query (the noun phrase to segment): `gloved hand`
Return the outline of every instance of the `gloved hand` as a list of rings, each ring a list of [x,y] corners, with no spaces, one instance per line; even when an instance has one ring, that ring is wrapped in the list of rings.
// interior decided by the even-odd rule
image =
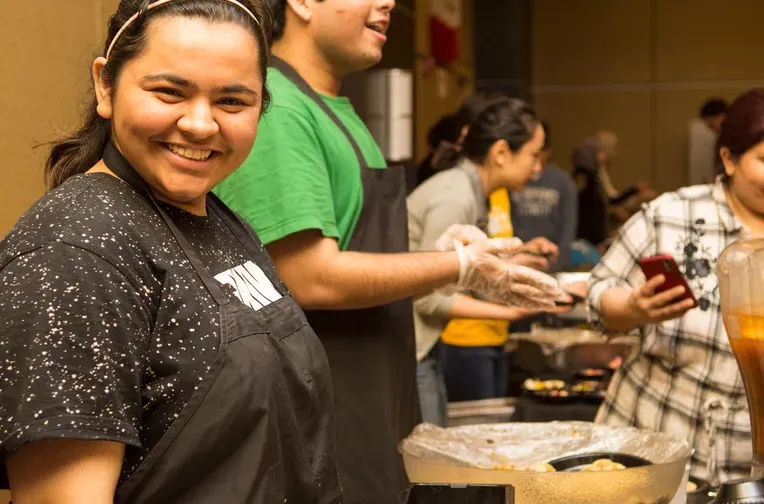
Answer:
[[[458,287],[476,292],[498,302],[534,311],[555,310],[555,301],[567,297],[555,279],[545,274],[527,267],[515,264],[500,258],[513,255],[523,244],[519,239],[499,239],[481,240],[466,246],[460,245],[456,247],[460,260],[460,273]]]
[[[458,244],[467,245],[474,242],[488,239],[487,235],[476,226],[463,224],[454,224],[449,227],[436,241],[434,245],[436,251],[447,251],[454,250]]]

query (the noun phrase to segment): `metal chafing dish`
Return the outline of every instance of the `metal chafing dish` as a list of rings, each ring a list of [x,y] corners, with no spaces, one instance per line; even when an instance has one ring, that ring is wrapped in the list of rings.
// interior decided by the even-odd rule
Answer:
[[[528,333],[512,333],[508,346],[517,352],[516,362],[525,370],[537,373],[552,372],[565,372],[591,368],[605,369],[617,356],[624,359],[639,348],[640,339],[636,336],[626,335],[609,338],[595,331],[575,328],[563,329],[541,329]]]
[[[507,503],[520,504],[668,504],[681,485],[692,450],[686,441],[674,439],[664,434],[629,428],[617,428],[581,422],[554,422],[546,423],[477,425],[443,429],[430,425],[421,425],[401,443],[400,448],[409,479],[414,485],[487,486],[507,486]],[[557,472],[539,473],[519,469],[568,455],[588,453],[594,451],[616,452],[641,457],[650,461],[650,465],[606,472]]]
[[[449,403],[447,412],[448,416],[448,425],[452,427],[463,425],[498,423],[505,423],[511,421],[516,409],[516,398],[510,397],[503,398],[495,398],[472,401],[456,402]]]

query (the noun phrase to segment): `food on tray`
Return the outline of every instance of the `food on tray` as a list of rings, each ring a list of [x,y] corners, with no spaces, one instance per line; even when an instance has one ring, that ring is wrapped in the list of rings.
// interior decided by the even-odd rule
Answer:
[[[560,390],[565,388],[565,382],[562,380],[547,380],[543,382],[544,386],[545,389],[550,390]]]
[[[547,391],[560,390],[564,389],[566,385],[563,380],[541,380],[533,379],[529,378],[524,381],[523,386],[526,390],[533,391],[540,391],[545,390]]]
[[[604,376],[605,372],[604,370],[600,369],[587,368],[580,372],[581,377],[582,376],[593,377],[599,377]]]
[[[599,390],[599,383],[595,381],[583,381],[575,383],[571,388],[571,391],[577,393],[591,393]]]
[[[515,465],[504,462],[493,466],[493,469],[499,471],[518,471],[544,473],[556,472],[556,469],[551,465],[547,463],[540,463],[525,467],[519,468]],[[624,465],[613,461],[609,459],[600,459],[581,469],[582,472],[602,472],[627,469]]]
[[[698,487],[698,486],[695,482],[691,481],[688,481],[687,486],[687,493],[691,493],[697,491]]]
[[[503,464],[498,464],[493,466],[492,469],[496,471],[516,471],[517,469],[515,465],[506,463],[501,463]]]
[[[590,465],[580,470],[583,472],[602,472],[607,471],[622,470],[626,468],[624,465],[613,461],[609,459],[598,459]]]
[[[523,386],[524,389],[532,391],[538,391],[544,389],[544,385],[542,381],[529,378],[524,381]]]
[[[552,472],[556,472],[555,468],[546,462],[545,464],[536,464],[527,468],[526,470],[536,472],[543,473]]]

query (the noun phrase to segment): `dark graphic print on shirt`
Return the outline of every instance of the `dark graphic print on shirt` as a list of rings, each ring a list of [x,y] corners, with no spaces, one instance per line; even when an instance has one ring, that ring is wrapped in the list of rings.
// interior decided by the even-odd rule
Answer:
[[[702,237],[706,234],[703,228],[706,219],[698,218],[688,230],[687,234],[677,242],[676,249],[680,269],[690,285],[697,300],[701,310],[706,311],[710,308],[714,293],[718,287],[715,276],[711,279],[707,278],[715,271],[717,259],[711,252],[710,248],[702,242]]]

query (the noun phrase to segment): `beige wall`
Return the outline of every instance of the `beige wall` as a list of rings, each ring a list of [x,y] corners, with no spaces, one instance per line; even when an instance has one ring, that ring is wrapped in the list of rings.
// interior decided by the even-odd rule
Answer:
[[[472,1],[494,1],[492,0],[462,0],[463,15],[462,20],[460,59],[454,66],[467,77],[466,85],[460,86],[455,74],[447,73],[446,82],[446,95],[441,97],[437,94],[436,75],[424,76],[422,64],[418,62],[415,82],[415,156],[418,161],[427,156],[428,150],[426,138],[430,129],[442,116],[454,112],[463,100],[474,89],[474,64],[473,15]],[[430,50],[429,33],[429,0],[416,0],[416,53],[422,55],[428,55]]]
[[[1,40],[0,49],[0,145],[4,158],[0,188],[0,237],[4,236],[18,218],[44,191],[42,169],[46,148],[33,149],[34,145],[51,140],[76,124],[79,104],[83,102],[87,88],[89,68],[110,12],[116,5],[116,0],[37,0],[33,2],[8,1],[3,3],[0,25]]]
[[[756,48],[764,45],[764,33],[759,26],[764,10],[764,3],[747,0],[731,0],[722,4],[715,0],[533,0],[533,34],[532,55],[534,104],[540,113],[551,124],[556,160],[561,166],[569,167],[570,153],[576,144],[599,128],[612,128],[621,138],[621,156],[611,175],[619,187],[638,180],[649,180],[661,190],[675,189],[687,182],[687,124],[707,97],[717,95],[731,99],[742,91],[756,85],[764,86],[764,67],[756,62]]]

